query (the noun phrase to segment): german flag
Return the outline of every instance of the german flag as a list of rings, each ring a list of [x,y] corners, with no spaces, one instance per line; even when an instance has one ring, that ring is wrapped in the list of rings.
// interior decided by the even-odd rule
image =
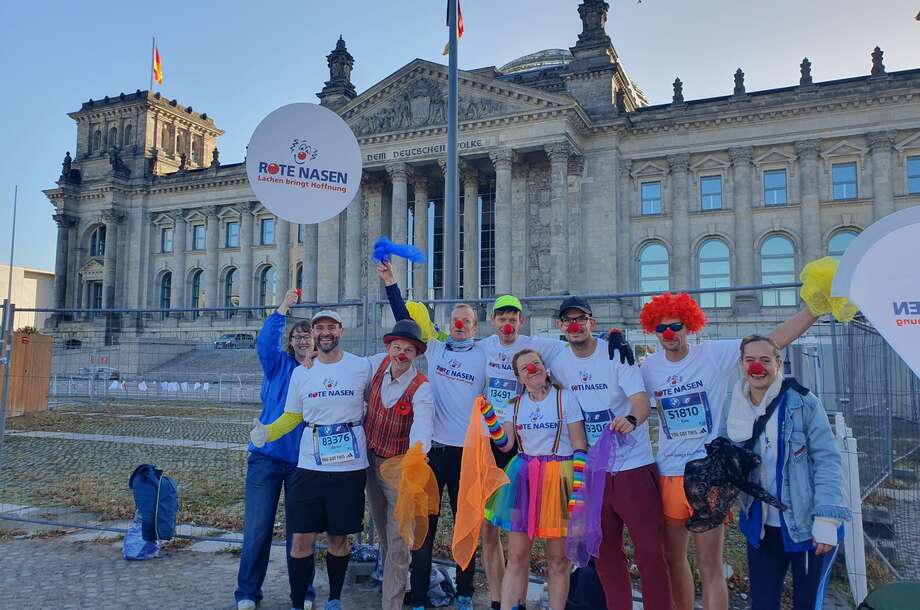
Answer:
[[[153,60],[153,64],[152,68],[153,72],[153,77],[157,84],[162,85],[163,83],[163,74],[161,62],[157,47],[154,46]]]
[[[460,0],[457,0],[457,37],[458,43],[464,32],[464,26],[461,7],[460,4]],[[450,3],[448,0],[447,9],[446,27],[450,27]],[[445,44],[442,55],[449,55],[449,50],[450,42]]]

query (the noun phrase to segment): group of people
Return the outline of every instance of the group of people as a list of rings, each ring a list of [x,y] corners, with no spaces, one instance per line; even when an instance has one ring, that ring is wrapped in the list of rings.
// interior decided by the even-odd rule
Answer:
[[[284,488],[291,607],[312,608],[315,540],[319,532],[327,535],[328,610],[338,610],[348,564],[348,535],[362,531],[366,497],[379,535],[383,566],[382,609],[402,609],[408,572],[412,609],[426,607],[438,513],[430,515],[426,537],[410,550],[395,516],[399,493],[385,467],[413,451],[425,454],[440,496],[446,487],[455,522],[462,488],[464,445],[472,408],[481,409],[480,427],[508,481],[489,497],[481,518],[481,556],[493,609],[524,609],[534,539],[543,539],[551,610],[564,610],[572,572],[570,520],[592,495],[599,509],[601,537],[591,559],[609,608],[632,608],[632,583],[623,532],[629,530],[645,609],[688,610],[694,607],[695,589],[688,557],[690,506],[684,487],[685,464],[707,456],[706,445],[721,435],[757,454],[763,463],[751,475],[784,509],[744,496],[739,526],[747,540],[752,608],[778,608],[787,570],[792,567],[795,609],[818,608],[848,512],[844,504],[840,456],[823,407],[813,393],[784,376],[779,352],[812,326],[818,313],[807,308],[775,328],[770,335],[690,343],[689,336],[704,329],[705,315],[690,295],[666,293],[652,298],[641,311],[642,330],[656,335],[661,347],[638,365],[621,332],[598,333],[590,302],[576,296],[567,297],[558,309],[557,324],[565,341],[520,335],[526,316],[520,300],[509,294],[495,299],[489,318],[496,333],[476,341],[478,316],[472,305],[455,305],[446,335],[432,336],[424,320],[414,321],[387,262],[377,265],[396,323],[384,337],[385,352],[366,358],[347,353],[339,346],[346,329],[340,314],[326,309],[291,327],[282,345],[286,314],[299,296],[292,290],[265,323],[256,343],[264,374],[262,415],[253,422],[245,497],[244,538],[236,595],[238,610],[252,609],[260,601],[280,490]],[[704,609],[728,609],[729,599],[723,568],[724,526],[693,534]],[[456,570],[457,607],[462,610],[473,608],[475,558]],[[588,451],[603,441],[613,446],[599,477],[586,481]],[[652,450],[648,420],[653,405],[659,414],[657,453]],[[417,370],[415,359],[425,354],[428,376]],[[506,531],[507,551],[499,532]]]

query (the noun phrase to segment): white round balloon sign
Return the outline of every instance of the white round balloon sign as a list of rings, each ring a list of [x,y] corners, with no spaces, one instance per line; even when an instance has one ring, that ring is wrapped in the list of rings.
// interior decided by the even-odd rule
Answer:
[[[278,108],[263,119],[252,135],[247,151],[246,169],[252,190],[265,207],[281,218],[299,224],[319,223],[335,216],[348,206],[360,187],[362,168],[360,148],[351,129],[340,116],[325,107],[308,103],[295,103]]]

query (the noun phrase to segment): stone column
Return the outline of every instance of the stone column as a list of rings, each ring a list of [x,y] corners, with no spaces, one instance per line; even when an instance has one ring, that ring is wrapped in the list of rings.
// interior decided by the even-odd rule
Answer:
[[[476,168],[468,164],[464,164],[461,179],[464,191],[463,224],[464,235],[463,244],[463,267],[464,271],[462,293],[464,299],[477,299],[480,295],[480,285],[479,280],[480,272],[478,206],[478,198],[479,180]]]
[[[751,285],[755,283],[754,264],[754,243],[752,209],[752,193],[753,171],[752,165],[753,147],[748,146],[728,149],[733,169],[733,194],[735,246],[734,258],[737,269],[737,284],[742,285]],[[755,311],[759,305],[757,296],[751,293],[738,293],[734,295],[736,312],[743,313]]]
[[[568,289],[568,250],[566,220],[567,202],[567,186],[568,164],[571,149],[568,143],[561,142],[545,146],[545,150],[550,160],[551,195],[550,248],[552,260],[552,273],[550,283],[551,291],[556,294],[565,293]]]
[[[426,262],[414,265],[412,299],[423,300],[428,298],[428,285],[427,281],[428,269],[428,206],[429,202],[428,187],[428,176],[421,172],[416,172],[413,177],[415,198],[414,203],[413,244],[426,255]]]
[[[868,134],[873,171],[873,217],[875,221],[894,212],[895,208],[893,186],[891,180],[891,158],[896,135],[895,129],[881,132],[875,132]]]
[[[677,289],[686,289],[691,287],[690,260],[691,262],[689,226],[688,177],[689,153],[674,154],[667,158],[670,167],[672,184],[671,195],[672,239],[671,275],[674,280],[672,286]]]
[[[628,159],[621,159],[619,163],[619,191],[616,204],[616,250],[617,280],[614,285],[616,292],[627,292],[639,289],[638,285],[631,282],[634,260],[631,254],[629,225],[632,212],[632,187],[631,177],[632,161]],[[634,300],[624,300],[623,307],[631,307]]]
[[[291,223],[276,216],[275,238],[276,246],[276,262],[277,266],[275,304],[281,303],[286,293],[291,287],[290,243]]]
[[[361,270],[364,259],[363,254],[364,249],[362,235],[364,204],[362,191],[359,191],[349,205],[346,212],[345,259],[345,283],[344,288],[346,300],[358,300],[362,298],[363,294]]]
[[[512,292],[512,167],[514,159],[513,149],[501,148],[490,153],[490,158],[494,165],[496,177],[494,218],[495,236],[495,290],[496,296]]]
[[[219,251],[218,253],[219,230],[218,206],[207,206],[204,210],[207,219],[205,240],[207,267],[205,271],[206,298],[205,302],[207,308],[215,308],[220,306],[218,295]]]
[[[330,303],[339,301],[339,291],[341,271],[339,230],[340,222],[339,215],[318,224],[318,254],[316,284],[317,288],[317,302]]]
[[[805,264],[822,256],[822,233],[818,185],[818,166],[817,159],[821,144],[820,140],[796,141],[795,147],[798,158],[798,168],[801,192],[800,219],[803,244],[803,256]]]
[[[172,282],[173,308],[187,308],[190,304],[186,300],[186,222],[183,210],[179,209],[172,214],[174,220],[173,239],[173,255],[174,267]],[[184,314],[177,314],[180,318]]]
[[[407,184],[409,169],[406,163],[400,162],[387,165],[386,170],[391,180],[392,187],[391,210],[391,230],[390,239],[395,243],[403,244],[408,242],[408,219]],[[407,260],[401,257],[393,257],[391,260],[395,277],[399,285],[403,290],[407,290]]]
[[[245,201],[238,206],[240,217],[240,231],[239,235],[240,255],[238,282],[239,306],[243,308],[253,306],[252,293],[253,262],[252,257],[253,233],[253,220],[252,210],[254,203]]]
[[[103,280],[103,309],[114,309],[115,301],[116,256],[118,241],[118,226],[123,216],[120,210],[113,208],[102,212],[102,219],[106,227]]]
[[[58,227],[55,267],[54,290],[54,308],[63,309],[67,307],[67,291],[69,259],[70,233],[71,229],[76,223],[76,219],[62,212],[54,213],[54,219]]]
[[[318,225],[314,223],[305,225],[302,258],[302,302],[317,302],[317,275],[318,253]]]
[[[584,241],[582,209],[581,202],[581,184],[585,161],[583,156],[571,156],[568,162],[566,224],[568,248],[567,253],[569,264],[567,289],[574,292],[582,292],[587,288],[583,285],[586,281],[582,256],[582,245]]]
[[[365,199],[366,216],[365,249],[366,256],[362,257],[361,263],[366,272],[366,293],[369,299],[376,300],[382,296],[381,283],[369,257],[373,251],[374,243],[382,233],[382,218],[384,182],[369,175],[366,180],[362,177],[362,189]],[[400,286],[400,290],[404,290],[406,286]]]

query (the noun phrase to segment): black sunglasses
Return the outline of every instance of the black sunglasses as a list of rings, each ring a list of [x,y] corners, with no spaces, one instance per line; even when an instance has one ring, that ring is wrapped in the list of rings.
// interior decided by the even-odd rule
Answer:
[[[658,324],[656,328],[656,333],[663,333],[670,328],[673,332],[678,332],[682,330],[684,326],[682,322],[675,322],[668,324]]]

